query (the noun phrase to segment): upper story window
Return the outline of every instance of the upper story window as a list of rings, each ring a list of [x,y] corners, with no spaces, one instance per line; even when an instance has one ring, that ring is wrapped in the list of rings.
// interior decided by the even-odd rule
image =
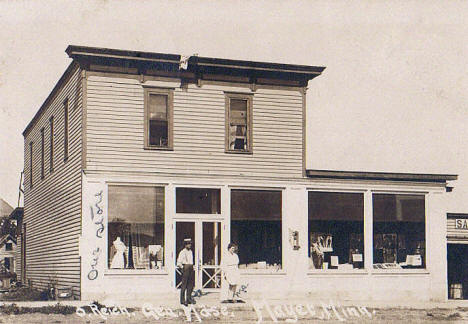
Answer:
[[[54,148],[54,120],[53,116],[49,118],[50,133],[49,152],[49,169],[50,173],[53,172],[53,166]]]
[[[64,108],[64,159],[65,161],[68,159],[69,137],[69,108],[68,97],[64,102],[63,104]]]
[[[45,136],[44,132],[45,132],[44,128],[41,128],[40,132],[41,134],[41,179],[43,179],[45,174],[44,167],[44,156],[45,140]]]
[[[5,246],[5,250],[8,251],[12,251],[13,249],[13,244],[11,243],[6,243]]]
[[[147,88],[145,91],[145,148],[154,149],[172,149],[173,145],[172,132],[173,91],[169,89],[151,89]]]
[[[30,142],[29,145],[29,180],[30,188],[34,187],[33,186],[33,142]]]
[[[252,152],[252,96],[247,94],[240,94],[226,93],[226,152]]]

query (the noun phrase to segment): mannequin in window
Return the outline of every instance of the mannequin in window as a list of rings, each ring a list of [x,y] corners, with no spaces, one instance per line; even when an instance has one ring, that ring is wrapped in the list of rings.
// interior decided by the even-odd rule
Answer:
[[[121,241],[120,237],[117,237],[115,241],[114,240],[113,245],[116,250],[116,252],[112,260],[110,268],[115,269],[123,269],[125,264],[124,259],[124,253],[126,249],[126,245]]]

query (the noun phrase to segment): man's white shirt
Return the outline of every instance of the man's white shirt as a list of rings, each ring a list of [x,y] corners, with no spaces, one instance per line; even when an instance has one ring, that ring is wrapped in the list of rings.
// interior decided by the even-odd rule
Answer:
[[[185,264],[193,265],[193,257],[192,250],[188,250],[185,248],[182,250],[181,250],[178,256],[177,261],[177,265],[181,267]]]

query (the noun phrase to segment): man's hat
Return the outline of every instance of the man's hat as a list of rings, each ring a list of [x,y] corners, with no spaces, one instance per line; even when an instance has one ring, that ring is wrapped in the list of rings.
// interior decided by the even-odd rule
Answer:
[[[191,244],[192,242],[191,238],[185,238],[184,241],[184,245]]]

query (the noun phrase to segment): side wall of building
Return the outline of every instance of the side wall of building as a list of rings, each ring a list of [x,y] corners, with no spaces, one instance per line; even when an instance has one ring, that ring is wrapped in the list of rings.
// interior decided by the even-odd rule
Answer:
[[[79,296],[80,292],[80,271],[79,238],[81,227],[81,186],[82,146],[82,86],[81,70],[77,64],[72,63],[65,73],[58,86],[46,102],[46,106],[25,134],[24,151],[24,168],[25,172],[24,185],[25,190],[24,203],[24,222],[26,226],[25,240],[26,244],[26,279],[35,287],[42,289],[51,284],[61,287],[72,287],[75,294]],[[69,122],[68,159],[64,159],[64,103],[68,99]],[[50,119],[53,115],[53,171],[50,170]],[[41,131],[44,127],[44,177],[41,178]],[[30,169],[30,142],[33,142],[32,171],[32,188]]]
[[[273,89],[258,88],[255,92],[242,85],[234,87],[204,84],[200,87],[189,85],[187,89],[182,89],[176,82],[148,81],[143,83],[133,78],[114,77],[90,75],[87,84],[87,117],[86,136],[87,140],[86,169],[92,171],[147,172],[186,175],[209,175],[255,177],[301,178],[303,173],[303,136],[303,96],[300,88],[294,89],[281,88]],[[144,150],[144,86],[174,88],[173,118],[174,122],[173,133],[174,149],[170,151]],[[225,92],[235,92],[253,95],[253,154],[234,154],[225,152]]]

